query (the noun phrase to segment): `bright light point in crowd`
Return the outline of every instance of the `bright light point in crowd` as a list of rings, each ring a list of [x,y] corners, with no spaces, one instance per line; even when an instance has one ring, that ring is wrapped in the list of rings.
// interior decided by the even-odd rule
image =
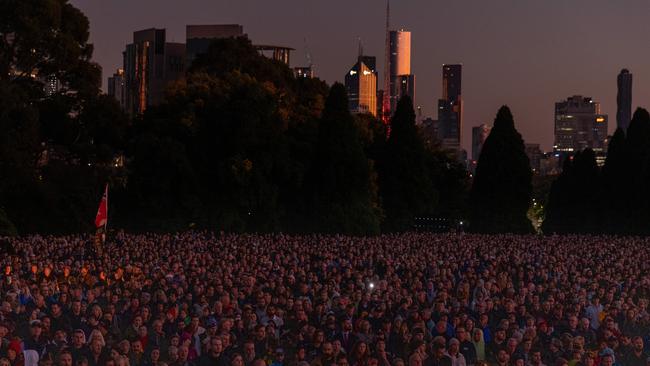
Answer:
[[[369,288],[372,289],[373,289],[375,285],[373,285],[375,284],[371,282],[369,285]]]

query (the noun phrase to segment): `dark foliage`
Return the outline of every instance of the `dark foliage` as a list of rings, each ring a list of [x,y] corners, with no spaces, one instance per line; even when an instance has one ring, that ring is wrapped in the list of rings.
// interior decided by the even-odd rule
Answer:
[[[504,106],[498,111],[492,130],[481,151],[470,195],[470,229],[475,232],[496,233],[502,232],[525,233],[532,231],[532,225],[526,214],[531,201],[532,189],[531,179],[532,174],[521,136],[515,128],[513,117],[508,107]]]
[[[412,102],[404,97],[392,121],[389,139],[386,126],[370,115],[350,115],[344,87],[337,84],[331,88],[318,79],[295,78],[288,66],[261,56],[247,38],[216,39],[205,54],[198,57],[183,79],[168,86],[163,104],[148,108],[144,115],[130,119],[110,97],[99,93],[99,68],[91,61],[92,45],[88,43],[88,19],[65,0],[10,0],[0,3],[0,155],[0,235],[90,231],[104,184],[109,183],[109,226],[134,230],[173,231],[193,227],[242,232],[318,232],[368,235],[386,231],[410,230],[415,215],[444,215],[460,218],[464,208],[467,178],[462,166],[437,148],[425,147],[415,124]],[[44,94],[45,81],[55,76],[62,86],[53,96]]]
[[[380,194],[386,218],[382,230],[387,231],[403,231],[408,230],[412,227],[414,217],[433,214],[438,200],[438,193],[435,189],[431,177],[431,173],[427,167],[428,155],[421,137],[415,125],[415,115],[410,97],[403,97],[398,103],[390,125],[390,135],[377,163],[379,179]]]
[[[600,231],[598,211],[601,203],[600,196],[601,177],[593,150],[587,149],[578,153],[565,161],[562,174],[553,183],[546,208],[546,213],[542,228],[545,233],[594,233]]]

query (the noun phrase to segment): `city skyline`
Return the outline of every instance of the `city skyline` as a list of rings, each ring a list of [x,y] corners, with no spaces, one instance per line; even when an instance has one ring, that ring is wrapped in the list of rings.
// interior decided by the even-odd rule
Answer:
[[[412,73],[417,75],[416,105],[422,106],[423,115],[435,118],[436,101],[441,97],[439,67],[445,63],[462,63],[464,67],[465,122],[463,128],[463,148],[469,151],[471,144],[471,128],[482,123],[492,124],[494,112],[502,104],[510,105],[518,128],[527,142],[539,143],[547,151],[553,146],[553,104],[568,95],[588,95],[601,102],[603,113],[616,115],[616,76],[623,67],[634,73],[633,110],[650,99],[650,73],[645,72],[644,60],[650,57],[650,50],[645,49],[650,27],[644,20],[650,11],[646,2],[630,0],[625,7],[604,0],[565,2],[523,3],[511,0],[494,4],[485,4],[479,1],[462,1],[442,5],[421,1],[391,4],[391,29],[404,28],[412,32]],[[121,64],[123,46],[130,41],[134,31],[149,28],[167,28],[168,42],[184,42],[186,24],[241,24],[254,42],[286,45],[297,49],[292,56],[292,67],[305,63],[305,40],[314,60],[316,75],[329,83],[340,81],[357,49],[358,37],[362,39],[366,54],[378,57],[377,70],[382,74],[385,37],[385,1],[363,1],[352,3],[305,3],[283,0],[271,5],[257,1],[243,1],[235,3],[217,3],[195,0],[182,4],[168,0],[156,1],[142,1],[134,4],[121,0],[103,3],[74,0],[74,4],[87,14],[90,20],[91,40],[95,46],[94,58],[103,68],[103,83]]]

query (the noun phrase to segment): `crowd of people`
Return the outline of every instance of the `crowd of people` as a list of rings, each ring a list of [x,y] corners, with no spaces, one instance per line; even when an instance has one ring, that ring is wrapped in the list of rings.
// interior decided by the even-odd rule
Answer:
[[[176,234],[128,234],[120,232],[110,235],[100,254],[92,250],[91,236],[7,238],[1,261],[0,366],[379,366],[498,365],[535,366],[650,365],[647,351],[650,347],[650,260],[649,239],[628,237],[479,235],[412,233],[374,237],[255,235],[191,232]]]

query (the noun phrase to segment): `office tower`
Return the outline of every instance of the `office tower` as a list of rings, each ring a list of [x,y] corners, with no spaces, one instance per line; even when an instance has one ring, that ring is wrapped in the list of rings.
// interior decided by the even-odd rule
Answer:
[[[461,86],[462,84],[462,65],[458,64],[445,64],[442,69],[443,73],[442,78],[442,97],[438,102],[439,137],[442,143],[443,148],[456,152],[460,151],[462,136],[462,128],[463,106]]]
[[[617,128],[621,128],[626,133],[632,116],[632,75],[627,69],[623,69],[619,74],[617,80],[618,91],[617,96]]]
[[[433,119],[429,117],[425,117],[419,127],[425,143],[427,145],[432,145],[438,142],[438,121]]]
[[[61,86],[58,78],[54,75],[51,75],[46,78],[45,79],[44,88],[44,92],[47,97],[53,96],[55,94],[61,89]]]
[[[488,125],[482,124],[472,128],[472,159],[474,162],[478,162],[483,145],[490,133],[491,129]]]
[[[349,99],[349,108],[352,113],[369,113],[377,117],[377,73],[375,69],[376,62],[374,57],[360,55],[357,61],[348,72],[345,76],[345,84]]]
[[[411,32],[402,29],[398,30],[390,30],[390,4],[387,0],[386,17],[386,27],[384,79],[381,114],[382,119],[385,123],[389,122],[391,116],[395,109],[398,100],[403,96],[407,95],[414,99],[414,77],[411,72]]]
[[[531,169],[534,174],[540,174],[541,168],[541,162],[543,153],[540,148],[540,144],[526,143],[525,146],[525,152],[528,157]]]
[[[390,73],[390,110],[393,114],[397,103],[402,96],[409,95],[413,100],[414,84],[414,78],[411,72],[411,33],[404,30],[399,30],[395,31],[390,31],[390,63],[389,67]]]
[[[383,80],[383,88],[381,91],[381,119],[387,125],[390,121],[391,114],[390,109],[390,68],[391,61],[390,32],[390,0],[387,0],[385,34],[385,52]]]
[[[165,29],[158,29],[153,28],[134,32],[133,43],[127,45],[124,54],[125,103],[126,109],[129,113],[136,114],[143,113],[147,107],[159,104],[163,101],[165,88],[169,82],[179,79],[184,75],[185,65],[185,45],[181,43],[167,43]]]
[[[186,65],[189,68],[196,57],[201,54],[206,53],[209,48],[211,41],[215,39],[245,36],[242,25],[236,24],[219,24],[215,25],[186,25]]]
[[[600,113],[600,103],[594,101],[590,97],[577,96],[568,97],[566,101],[559,102],[555,104],[555,138],[554,151],[565,156],[574,154],[587,148],[591,148],[596,154],[599,164],[603,164],[606,151],[608,125],[608,116]]]
[[[395,100],[397,101],[404,96],[409,96],[415,104],[415,86],[414,75],[410,74],[408,75],[399,75],[397,78],[397,88]]]
[[[124,70],[120,68],[110,77],[108,79],[107,87],[108,91],[108,95],[116,99],[121,108],[124,109],[125,107],[125,89]]]

